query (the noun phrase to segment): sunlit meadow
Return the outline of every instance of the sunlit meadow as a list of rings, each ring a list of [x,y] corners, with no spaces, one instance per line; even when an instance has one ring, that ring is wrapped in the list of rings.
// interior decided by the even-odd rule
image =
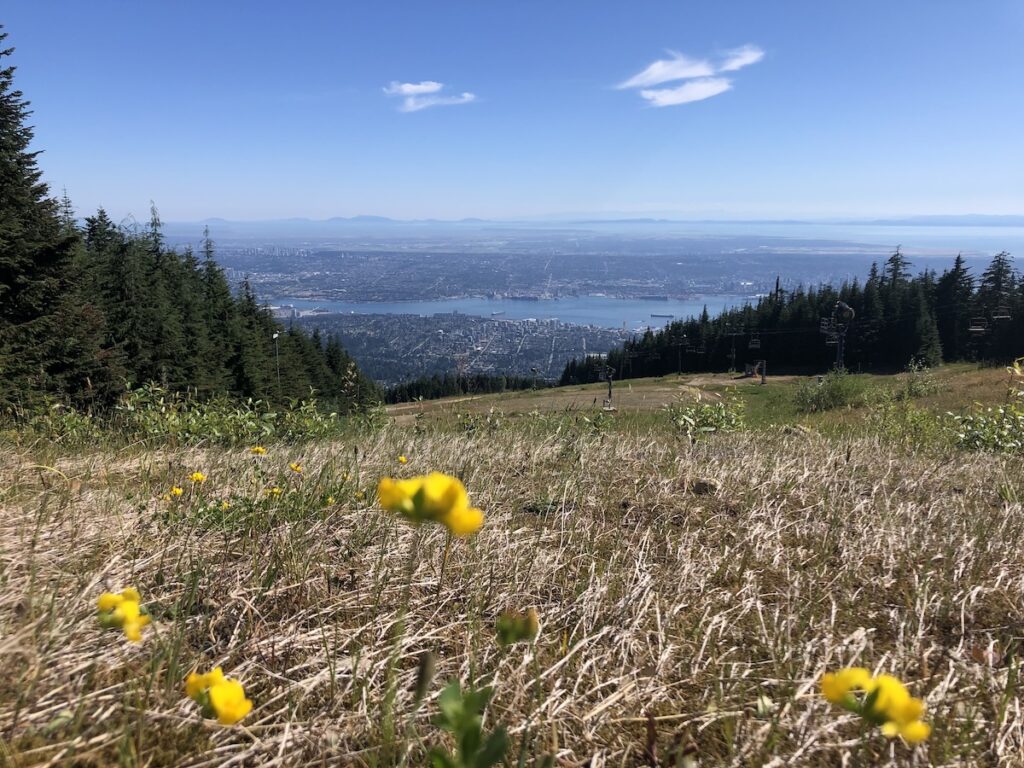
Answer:
[[[832,438],[768,429],[693,440],[675,430],[641,430],[569,417],[511,419],[469,431],[442,424],[369,428],[320,442],[215,448],[106,447],[66,450],[44,441],[6,452],[0,477],[2,513],[2,754],[10,765],[471,764],[458,750],[465,740],[500,751],[507,765],[997,765],[1018,762],[1024,738],[1018,682],[1024,578],[1024,481],[1019,458],[976,453],[908,452],[869,437]],[[415,495],[434,471],[460,478],[465,488],[438,491],[460,515],[484,515],[477,532]],[[900,718],[873,693],[886,674],[902,682]],[[139,590],[131,631],[108,615],[125,590]],[[865,668],[838,687],[835,675],[846,667]]]

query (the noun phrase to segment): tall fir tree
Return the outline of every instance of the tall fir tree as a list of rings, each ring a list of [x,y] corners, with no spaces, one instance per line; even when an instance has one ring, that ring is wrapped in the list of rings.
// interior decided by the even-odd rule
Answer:
[[[50,196],[37,163],[38,152],[30,150],[34,130],[26,122],[31,113],[22,93],[14,87],[15,68],[7,63],[14,49],[2,47],[8,35],[0,29],[0,409],[30,406],[49,397],[73,390],[87,404],[95,394],[93,379],[106,378],[99,342],[100,321],[93,310],[77,301],[73,269],[79,237],[62,223],[59,206]]]

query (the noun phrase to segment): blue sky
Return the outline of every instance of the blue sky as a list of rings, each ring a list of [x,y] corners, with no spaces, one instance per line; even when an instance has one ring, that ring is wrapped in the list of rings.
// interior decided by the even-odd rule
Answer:
[[[41,164],[56,192],[65,187],[83,214],[103,204],[114,217],[145,215],[153,199],[166,220],[386,215],[401,218],[523,217],[551,215],[651,215],[685,217],[810,217],[969,213],[1024,214],[1024,1],[1006,0],[663,2],[413,2],[211,1],[144,2],[7,0],[0,18],[15,49],[16,82],[31,101]]]

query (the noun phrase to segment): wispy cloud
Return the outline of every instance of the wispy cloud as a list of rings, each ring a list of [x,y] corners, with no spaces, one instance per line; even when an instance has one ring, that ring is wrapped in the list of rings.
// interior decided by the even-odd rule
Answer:
[[[467,91],[457,95],[440,95],[445,86],[443,83],[428,80],[415,83],[405,83],[393,81],[383,89],[386,95],[402,97],[402,101],[397,110],[403,112],[413,112],[435,106],[464,104],[476,100],[476,95]]]
[[[732,88],[731,81],[727,78],[708,77],[691,80],[677,87],[651,90],[647,89],[640,91],[640,95],[655,107],[671,106],[704,100],[728,91]]]
[[[760,61],[765,57],[765,52],[759,47],[752,45],[746,45],[727,52],[727,57],[723,63],[718,67],[718,72],[732,72]]]
[[[655,61],[642,71],[617,86],[620,89],[648,87],[666,82],[683,79],[710,76],[715,74],[715,70],[707,60],[692,59],[680,53],[670,52],[672,58]]]
[[[383,91],[388,95],[399,95],[404,96],[428,94],[438,92],[444,87],[442,83],[431,81],[424,81],[417,83],[403,83],[396,81],[392,81]]]
[[[732,89],[732,79],[728,77],[717,77],[720,73],[733,72],[760,61],[766,53],[756,45],[746,45],[725,52],[719,61],[692,58],[678,52],[670,51],[670,58],[656,60],[643,70],[615,87],[619,89],[640,89],[638,94],[650,104],[657,107],[673,106],[707,99]],[[685,81],[678,86],[662,88],[651,88],[655,85]]]

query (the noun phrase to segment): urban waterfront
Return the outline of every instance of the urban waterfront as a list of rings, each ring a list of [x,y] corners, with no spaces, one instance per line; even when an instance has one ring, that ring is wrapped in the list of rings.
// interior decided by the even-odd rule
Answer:
[[[458,313],[486,318],[516,320],[534,319],[539,320],[557,319],[560,323],[632,330],[649,326],[660,327],[675,319],[699,316],[706,305],[709,315],[714,316],[729,307],[741,306],[748,302],[756,302],[756,297],[738,295],[708,294],[686,299],[641,299],[594,295],[545,299],[524,299],[468,297],[456,299],[398,302],[362,302],[286,297],[266,299],[276,306],[292,306],[303,314],[317,308],[331,313],[384,315],[391,314],[430,316],[437,314]]]

